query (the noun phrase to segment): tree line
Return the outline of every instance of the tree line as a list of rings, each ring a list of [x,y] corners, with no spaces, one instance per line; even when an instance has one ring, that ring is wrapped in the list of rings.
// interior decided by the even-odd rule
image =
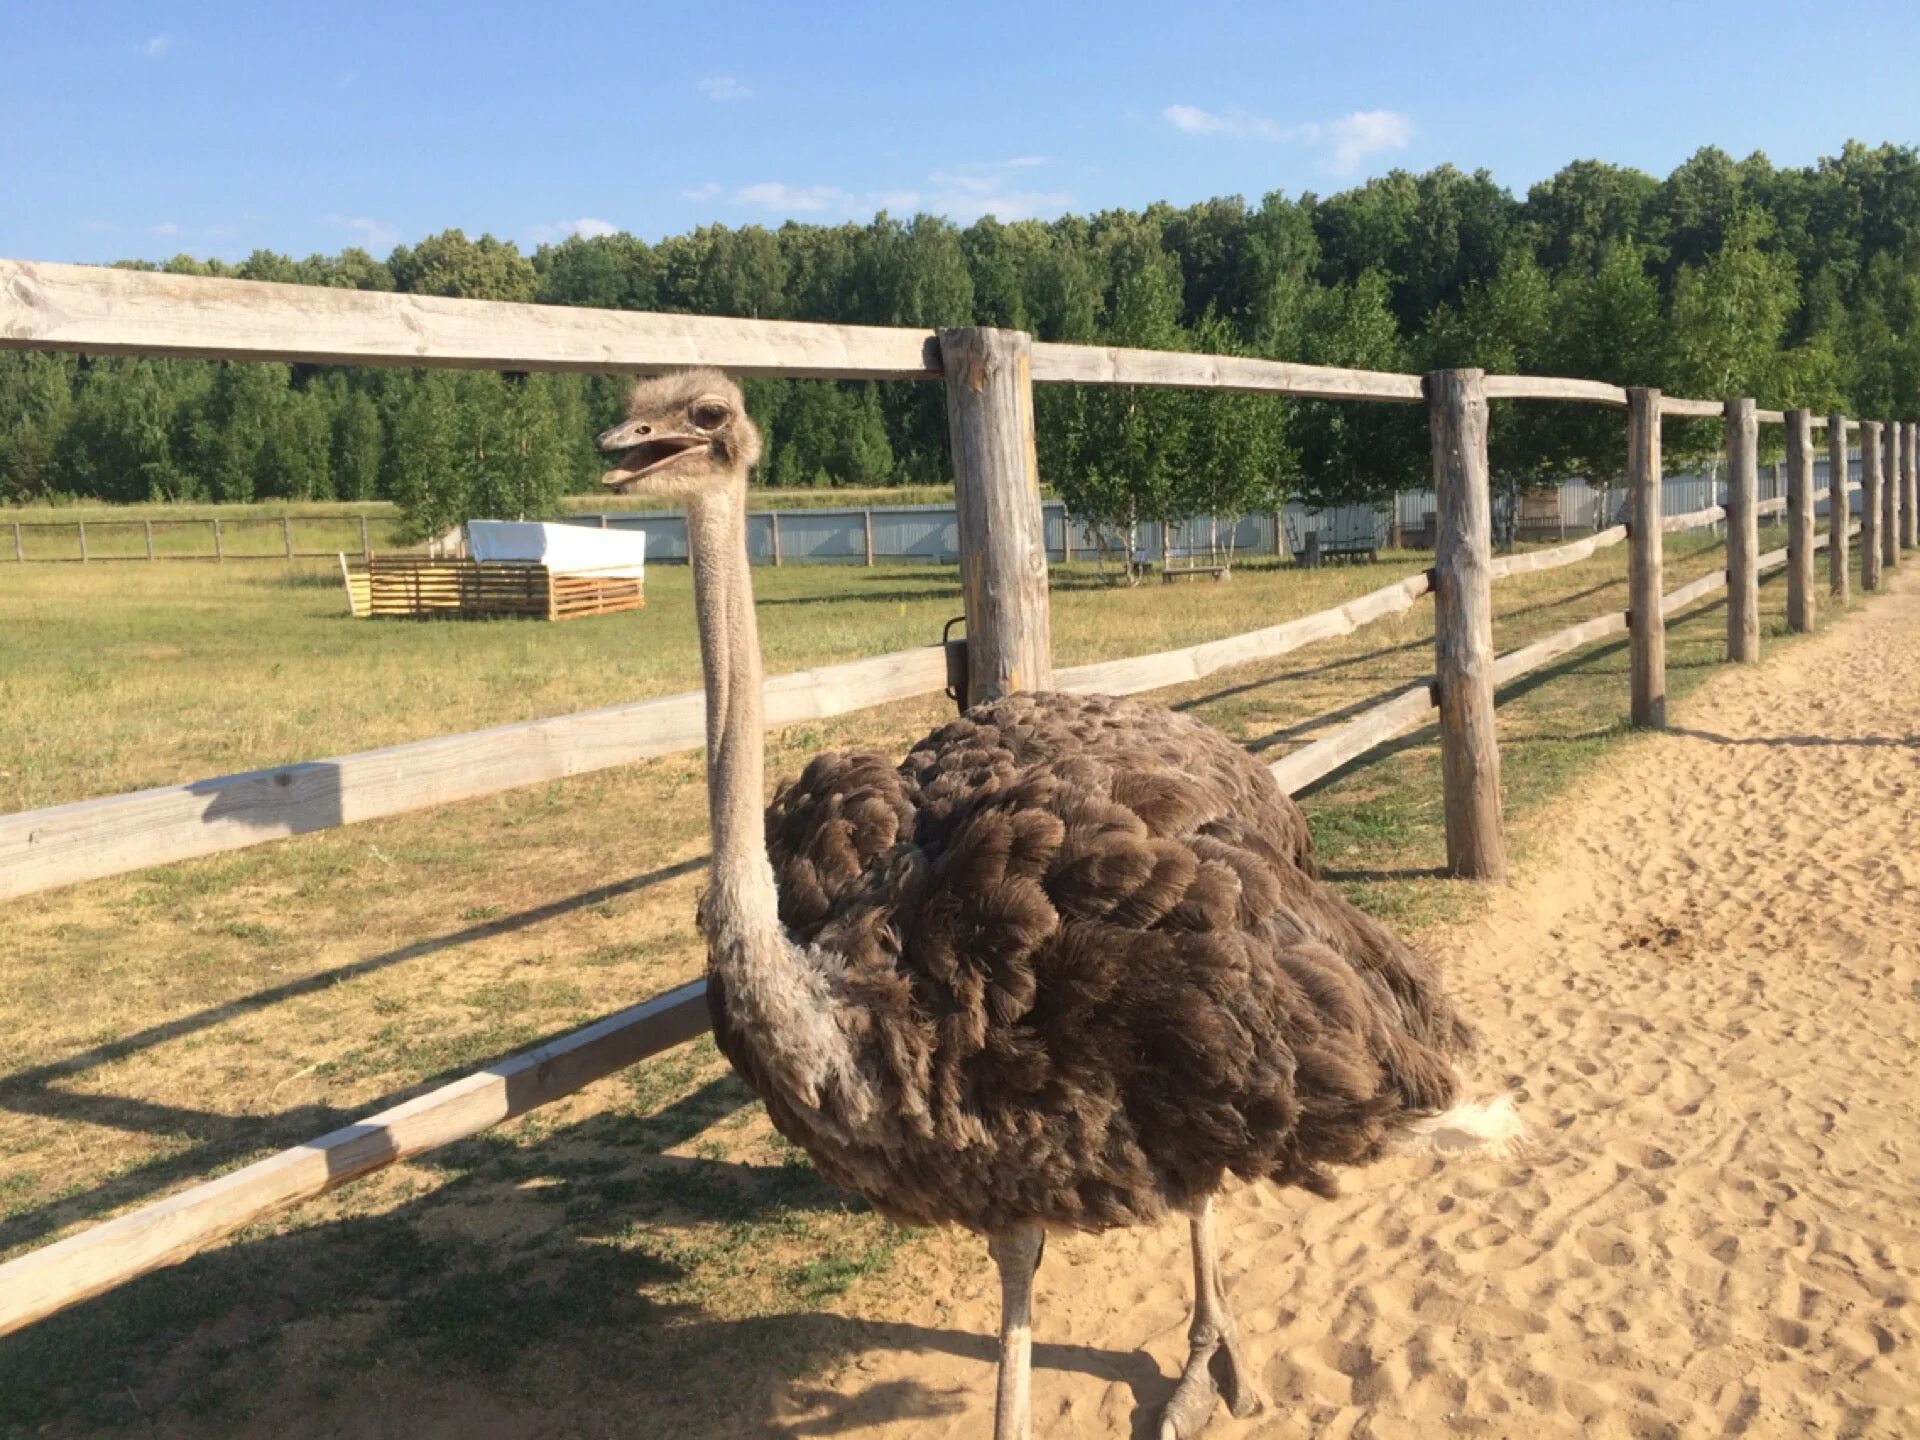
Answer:
[[[132,268],[459,297],[918,327],[972,323],[1024,328],[1040,339],[1203,351],[1407,372],[1470,364],[1496,372],[1558,374],[1890,418],[1920,417],[1920,152],[1850,143],[1838,155],[1798,169],[1704,148],[1663,179],[1599,161],[1577,161],[1518,197],[1482,173],[1397,171],[1340,194],[1237,198],[1014,223],[878,216],[869,224],[705,227],[651,244],[629,234],[571,238],[524,255],[513,243],[447,230],[378,260],[358,248],[299,260],[261,250],[238,264],[182,257]],[[423,532],[473,514],[542,515],[599,472],[590,436],[619,411],[620,379],[0,353],[0,500],[395,499]],[[1046,385],[1036,398],[1042,476],[1077,514],[1109,524],[1247,510],[1296,496],[1315,504],[1366,503],[1425,481],[1425,420],[1419,409],[1137,388]],[[943,398],[933,384],[753,380],[746,388],[767,440],[759,481],[770,486],[932,484],[947,479]],[[1620,417],[1588,406],[1499,404],[1491,431],[1494,470],[1516,485],[1619,475],[1626,459]],[[1682,460],[1719,446],[1715,421],[1669,425],[1666,451]]]

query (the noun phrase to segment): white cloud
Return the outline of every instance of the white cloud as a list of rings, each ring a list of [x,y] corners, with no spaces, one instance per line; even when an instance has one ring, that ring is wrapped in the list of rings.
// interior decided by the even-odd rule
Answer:
[[[151,228],[151,233],[157,236],[165,238],[178,237],[182,232],[182,228],[177,222],[166,221],[155,224]]]
[[[936,190],[925,198],[926,208],[965,224],[989,214],[1004,222],[1058,213],[1072,203],[1072,194],[1066,190],[1023,188],[1009,183],[1015,173],[1046,166],[1049,162],[1045,156],[1023,156],[1004,161],[964,164],[950,170],[936,171],[929,177]]]
[[[1414,134],[1411,118],[1403,113],[1380,109],[1352,113],[1322,127],[1324,143],[1332,145],[1331,166],[1337,172],[1351,171],[1366,157],[1382,151],[1405,149]]]
[[[721,75],[706,77],[698,82],[697,89],[708,100],[718,102],[729,102],[742,101],[752,98],[754,91],[734,77]]]
[[[608,221],[592,217],[582,217],[550,224],[537,224],[528,228],[528,236],[536,244],[550,243],[573,236],[591,239],[619,234],[619,227]]]
[[[1006,221],[1060,213],[1072,203],[1071,191],[1027,187],[1010,183],[1016,174],[1052,163],[1044,156],[1021,156],[1009,160],[964,164],[929,174],[927,187],[899,186],[860,191],[829,184],[798,185],[774,180],[732,189],[726,197],[729,204],[788,214],[834,213],[860,219],[883,210],[895,215],[923,212],[944,215],[964,225],[989,214]],[[707,201],[720,197],[721,187],[710,184],[680,192],[690,200]]]
[[[782,182],[768,181],[745,186],[733,191],[733,203],[771,210],[814,212],[842,206],[852,199],[849,193],[839,187],[828,185],[796,186]]]
[[[399,233],[395,225],[369,217],[352,217],[339,214],[329,214],[324,217],[325,223],[354,232],[358,237],[363,247],[375,252],[393,247],[399,241]]]
[[[680,192],[682,198],[693,201],[702,202],[713,200],[722,194],[723,188],[718,182],[709,181],[693,187],[683,188]]]
[[[167,55],[172,49],[175,43],[172,36],[165,34],[156,34],[143,41],[138,47],[139,53],[148,59],[157,60]]]
[[[1184,133],[1197,135],[1216,134],[1278,142],[1295,137],[1289,130],[1268,119],[1236,109],[1216,112],[1185,104],[1175,104],[1165,107],[1161,112],[1164,119]]]
[[[1161,117],[1176,129],[1191,135],[1215,135],[1277,143],[1299,143],[1323,151],[1327,168],[1336,173],[1350,173],[1367,157],[1388,150],[1404,149],[1414,136],[1413,122],[1405,113],[1383,109],[1356,111],[1332,121],[1282,125],[1270,119],[1234,108],[1216,112],[1183,103],[1164,106]]]

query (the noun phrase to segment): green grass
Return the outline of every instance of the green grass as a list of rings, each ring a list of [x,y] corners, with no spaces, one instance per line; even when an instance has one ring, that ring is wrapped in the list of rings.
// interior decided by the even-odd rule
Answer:
[[[627,1429],[705,1436],[776,1432],[769,1399],[783,1380],[828,1370],[883,1329],[905,1291],[980,1260],[967,1239],[907,1234],[821,1184],[701,1039],[483,1136],[361,1181],[219,1248],[0,1342],[0,1433],[351,1431],[375,1374],[382,1413],[491,1428]],[[698,973],[703,960],[691,917],[706,840],[699,756],[685,755],[127,876],[10,904],[0,955],[0,1255],[18,1252],[128,1206],[310,1136]],[[646,612],[562,625],[352,622],[325,574],[189,566],[23,567],[0,578],[0,809],[45,803],[692,687],[698,672],[684,570],[656,571]],[[1410,931],[1470,913],[1483,892],[1427,874],[1444,859],[1435,742],[1424,730],[1384,748],[1302,797],[1324,863],[1361,903]],[[1056,576],[1053,616],[1060,663],[1140,653],[1309,613],[1427,563],[1403,554],[1378,566],[1304,573],[1253,565],[1225,585],[1102,589],[1083,571]],[[1329,716],[1410,684],[1431,667],[1429,605],[1348,636],[1162,694],[1273,757],[1331,727]],[[1504,789],[1518,863],[1527,864],[1550,806],[1627,739],[1625,644],[1609,641],[1512,686],[1500,711]],[[950,569],[813,567],[755,571],[773,670],[929,642],[960,602]],[[1623,548],[1497,587],[1496,640],[1503,650],[1624,603]],[[938,697],[775,733],[769,769],[791,775],[815,748],[853,744],[897,752],[947,711]],[[1708,603],[1669,629],[1670,691],[1679,700],[1724,653],[1724,610]],[[1724,563],[1710,537],[1669,537],[1669,588]],[[1779,575],[1762,586],[1767,646],[1783,645]]]

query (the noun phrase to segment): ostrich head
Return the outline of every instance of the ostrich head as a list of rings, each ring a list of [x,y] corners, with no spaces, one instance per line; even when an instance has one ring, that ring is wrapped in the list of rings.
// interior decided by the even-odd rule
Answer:
[[[631,393],[625,421],[598,436],[599,450],[619,453],[614,467],[603,474],[601,483],[618,492],[679,501],[739,483],[760,454],[760,434],[746,413],[741,392],[725,375],[712,369],[695,369],[639,381]]]

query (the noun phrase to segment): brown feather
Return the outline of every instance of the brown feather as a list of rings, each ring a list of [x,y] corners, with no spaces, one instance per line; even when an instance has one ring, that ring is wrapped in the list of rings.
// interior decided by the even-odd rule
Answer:
[[[919,743],[897,767],[875,754],[823,754],[775,798],[766,818],[783,922],[797,942],[824,954],[862,1006],[864,1062],[899,1122],[862,1152],[762,1081],[753,1055],[727,1027],[725,985],[710,988],[719,1043],[768,1103],[776,1125],[834,1178],[901,1220],[995,1229],[1017,1220],[1095,1229],[1152,1218],[1216,1188],[1227,1173],[1332,1193],[1331,1167],[1376,1159],[1398,1122],[1442,1109],[1455,1097],[1452,1060],[1470,1040],[1428,963],[1318,880],[1304,819],[1261,764],[1208,726],[1142,701],[1023,693],[972,709]]]

